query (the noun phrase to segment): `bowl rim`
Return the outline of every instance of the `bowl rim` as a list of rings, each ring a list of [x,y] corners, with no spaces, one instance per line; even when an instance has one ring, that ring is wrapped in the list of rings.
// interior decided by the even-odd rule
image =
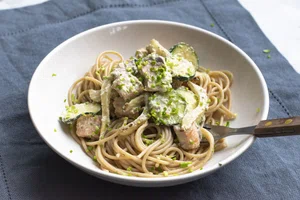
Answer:
[[[54,48],[40,63],[34,72],[29,85],[28,92],[28,96],[27,100],[30,117],[32,121],[35,128],[40,136],[49,147],[61,157],[73,165],[92,175],[99,176],[104,179],[107,180],[113,179],[112,182],[117,182],[123,184],[127,183],[129,186],[131,182],[136,184],[141,183],[158,183],[158,181],[163,187],[164,183],[172,182],[177,182],[182,183],[197,179],[209,174],[226,165],[237,158],[241,155],[252,145],[255,140],[255,136],[250,136],[244,139],[245,142],[243,146],[228,157],[222,161],[222,167],[218,164],[213,165],[209,169],[203,168],[203,170],[178,176],[150,178],[127,176],[111,173],[106,172],[101,170],[97,170],[92,168],[88,168],[80,163],[75,162],[61,153],[53,146],[47,141],[40,129],[38,124],[36,124],[32,114],[31,109],[34,105],[31,103],[32,89],[39,70],[41,70],[41,66],[54,54],[66,45],[83,36],[99,30],[122,25],[155,24],[171,25],[177,27],[191,29],[191,30],[201,32],[210,36],[225,43],[242,55],[250,64],[256,73],[261,83],[264,99],[261,120],[266,120],[268,115],[269,109],[269,97],[267,85],[265,80],[261,72],[257,66],[251,58],[242,50],[234,44],[226,39],[216,34],[204,29],[195,26],[177,22],[161,20],[130,20],[128,21],[124,21],[111,23],[95,27],[79,33],[66,40]]]

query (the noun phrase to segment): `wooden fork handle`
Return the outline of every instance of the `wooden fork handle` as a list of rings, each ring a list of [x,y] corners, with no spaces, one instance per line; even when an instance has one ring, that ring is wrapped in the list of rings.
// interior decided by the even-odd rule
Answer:
[[[254,131],[254,135],[257,137],[266,137],[283,136],[296,135],[300,135],[300,117],[289,117],[291,118],[286,118],[267,120],[261,121],[256,127]]]

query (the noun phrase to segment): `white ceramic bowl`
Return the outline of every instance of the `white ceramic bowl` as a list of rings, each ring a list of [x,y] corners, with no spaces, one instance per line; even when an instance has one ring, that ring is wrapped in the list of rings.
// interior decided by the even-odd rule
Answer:
[[[123,54],[126,59],[135,54],[135,50],[148,44],[151,39],[155,38],[164,46],[168,48],[179,42],[185,42],[193,46],[199,57],[200,64],[206,68],[230,70],[234,75],[234,82],[232,88],[233,103],[232,110],[238,114],[237,119],[230,124],[234,127],[239,127],[253,125],[267,117],[269,105],[268,91],[264,78],[255,63],[239,48],[225,39],[208,31],[195,27],[173,22],[148,20],[144,21],[129,21],[110,24],[94,28],[79,34],[69,39],[58,46],[40,63],[33,76],[29,87],[28,102],[31,118],[40,135],[52,149],[67,161],[86,172],[102,179],[117,183],[134,186],[157,187],[180,184],[201,178],[221,168],[235,159],[251,146],[255,139],[253,136],[233,136],[228,138],[228,147],[220,152],[216,152],[210,161],[205,165],[203,170],[180,176],[160,178],[148,178],[128,177],[106,172],[99,169],[67,132],[66,128],[60,125],[58,118],[64,108],[64,102],[69,88],[74,81],[80,77],[93,65],[98,54],[105,50],[114,50]],[[260,113],[255,111],[260,108]],[[222,167],[217,164],[222,162]],[[52,77],[53,72],[56,76]]]

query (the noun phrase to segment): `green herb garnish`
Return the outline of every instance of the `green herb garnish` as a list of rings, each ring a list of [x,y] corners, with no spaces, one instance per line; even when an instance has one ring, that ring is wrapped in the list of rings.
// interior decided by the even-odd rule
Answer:
[[[229,127],[230,126],[230,122],[228,120],[226,123],[226,127]]]
[[[74,103],[78,103],[78,101],[75,96],[75,94],[72,94],[71,97],[72,102]],[[73,106],[73,108],[74,108],[74,107]]]
[[[190,162],[186,162],[180,163],[180,167],[183,168],[189,167],[187,166],[193,162],[188,161]]]
[[[88,146],[87,149],[88,151],[92,151],[94,147],[92,146]]]
[[[132,167],[128,167],[127,170],[128,171],[132,171]]]
[[[264,48],[263,53],[270,53],[271,50],[269,49],[265,49]]]

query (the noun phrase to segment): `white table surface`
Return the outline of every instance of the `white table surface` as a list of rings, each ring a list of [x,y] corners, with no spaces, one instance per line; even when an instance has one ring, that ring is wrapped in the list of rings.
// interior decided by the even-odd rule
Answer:
[[[250,12],[262,30],[265,34],[277,48],[287,59],[299,74],[300,72],[300,0],[239,0],[242,5]],[[0,0],[0,9],[11,9],[45,2],[46,0]]]

